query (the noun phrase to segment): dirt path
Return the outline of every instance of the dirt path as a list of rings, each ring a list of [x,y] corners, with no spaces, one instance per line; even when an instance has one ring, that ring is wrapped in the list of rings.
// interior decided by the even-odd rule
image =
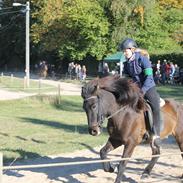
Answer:
[[[93,164],[81,165],[69,166],[46,168],[42,168],[19,170],[9,170],[4,173],[3,178],[3,183],[67,183],[65,182],[74,183],[113,183],[116,176],[116,173],[110,173],[104,172],[100,163],[98,164]],[[182,173],[182,167],[183,163],[180,155],[176,156],[169,156],[161,157],[152,172],[151,177],[143,181],[139,179],[142,173],[144,168],[147,164],[149,162],[149,158],[145,159],[139,158],[145,156],[146,157],[151,155],[150,149],[148,145],[139,145],[135,150],[133,156],[139,157],[137,160],[133,160],[128,163],[124,178],[124,182],[134,183],[141,182],[152,183],[156,182],[163,183],[177,183],[182,181],[178,178]],[[72,153],[62,154],[58,156],[41,157],[33,160],[27,160],[23,162],[17,162],[16,165],[29,164],[39,164],[54,163],[69,162],[86,161],[95,160],[99,158],[99,148],[94,149],[90,148],[87,150],[79,151]],[[162,148],[162,154],[173,153],[178,153],[180,152],[178,148],[175,144],[172,138],[164,140]],[[120,148],[110,155],[110,158],[120,157],[121,148]]]
[[[51,80],[42,80],[42,83],[54,86],[58,86],[58,84],[60,84],[61,90],[61,95],[81,95],[81,85],[80,85],[69,83],[60,82]],[[23,98],[31,96],[36,95],[36,93],[17,92],[9,91],[5,90],[0,88],[0,100],[11,100],[16,99]],[[59,92],[57,91],[56,92],[52,92],[49,94],[54,94]],[[37,82],[39,81],[37,80],[36,80]]]
[[[15,92],[4,90],[5,89],[0,89],[0,100],[12,100],[26,97],[34,95],[34,94],[27,93],[23,92]]]
[[[57,88],[58,84],[60,84],[61,90],[61,95],[81,95],[81,85],[77,84],[68,83],[55,81],[51,80],[42,80],[42,83],[54,86],[56,86]]]

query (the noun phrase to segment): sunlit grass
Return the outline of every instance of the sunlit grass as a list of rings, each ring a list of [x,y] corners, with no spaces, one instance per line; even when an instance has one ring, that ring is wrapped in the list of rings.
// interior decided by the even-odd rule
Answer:
[[[0,76],[0,88],[11,91],[19,91],[33,93],[40,93],[53,91],[57,91],[57,87],[56,87],[46,84],[41,83],[41,80],[38,81],[30,80],[30,85],[27,89],[25,82],[23,78],[12,77],[10,76]]]
[[[95,147],[103,144],[106,140],[107,136],[104,134],[98,137],[94,137],[88,134],[88,130],[86,116],[82,108],[82,101],[81,97],[77,96],[62,96],[60,106],[58,103],[57,98],[45,98],[33,97],[19,100],[9,101],[1,101],[0,106],[2,110],[0,110],[0,151],[3,152],[5,161],[9,161],[15,158],[26,158],[56,154],[70,152],[90,147]]]
[[[158,91],[159,92],[161,97],[164,98],[172,98],[176,100],[183,101],[183,86],[175,85],[168,85],[162,86],[163,85],[157,87]]]

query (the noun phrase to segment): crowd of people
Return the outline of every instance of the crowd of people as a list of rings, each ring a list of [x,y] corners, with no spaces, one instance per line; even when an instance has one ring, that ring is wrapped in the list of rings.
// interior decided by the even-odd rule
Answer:
[[[55,65],[51,64],[49,64],[45,61],[40,61],[39,64],[35,64],[34,66],[34,70],[39,76],[41,78],[46,79],[44,78],[50,77],[55,79],[57,77],[55,76],[62,77],[61,74],[56,73]],[[68,79],[73,79],[83,81],[87,80],[86,79],[87,73],[86,66],[84,65],[81,66],[80,64],[74,64],[74,62],[70,62],[68,65],[68,68],[65,77]]]
[[[163,61],[158,60],[156,63],[152,64],[154,79],[157,85],[158,84],[183,84],[183,68],[181,68],[176,64],[175,64],[172,62],[168,62],[167,60],[163,60]],[[67,74],[67,78],[72,79],[80,80],[81,81],[85,81],[86,79],[87,73],[86,66],[84,65],[80,66],[82,65],[72,62],[71,61],[68,65]],[[35,67],[38,73],[41,78],[46,78],[48,74],[49,67],[46,61],[39,61],[41,62],[37,65]],[[108,64],[104,62],[100,62],[98,66],[98,76],[100,77],[104,77],[110,74],[110,70]],[[115,74],[118,73],[119,75],[119,65],[117,62],[115,69],[114,68]],[[53,70],[55,69],[51,69],[49,70]],[[51,72],[51,76],[53,75]]]
[[[46,78],[48,74],[48,66],[46,62],[47,61],[42,60],[44,61],[40,61],[39,64],[35,64],[34,67],[36,73],[38,73],[39,77],[42,78]]]
[[[82,65],[76,63],[75,65],[74,62],[70,62],[68,66],[68,71],[69,77],[70,79],[74,79],[82,81],[85,81],[86,77],[86,71],[87,73],[86,66],[84,65],[80,66]]]
[[[163,62],[162,63],[159,59],[157,62],[158,63],[153,64],[153,69],[154,79],[157,84],[183,84],[183,68],[181,68],[176,64],[175,64],[172,62],[168,62],[167,60],[163,60]]]

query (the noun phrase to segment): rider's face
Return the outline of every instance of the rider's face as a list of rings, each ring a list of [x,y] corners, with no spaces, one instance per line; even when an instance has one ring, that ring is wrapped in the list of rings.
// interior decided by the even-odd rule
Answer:
[[[131,49],[127,49],[123,50],[123,52],[126,58],[128,59],[132,57],[133,53]]]

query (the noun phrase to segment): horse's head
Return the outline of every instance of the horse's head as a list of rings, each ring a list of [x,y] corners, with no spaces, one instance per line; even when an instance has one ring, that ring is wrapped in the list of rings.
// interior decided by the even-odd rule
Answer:
[[[82,86],[82,92],[81,96],[83,97],[83,108],[85,111],[87,116],[88,124],[88,130],[91,135],[96,136],[100,134],[101,133],[102,125],[104,118],[103,108],[101,103],[100,92],[99,86],[97,82],[96,83],[89,82],[91,83],[87,83],[83,88]]]

